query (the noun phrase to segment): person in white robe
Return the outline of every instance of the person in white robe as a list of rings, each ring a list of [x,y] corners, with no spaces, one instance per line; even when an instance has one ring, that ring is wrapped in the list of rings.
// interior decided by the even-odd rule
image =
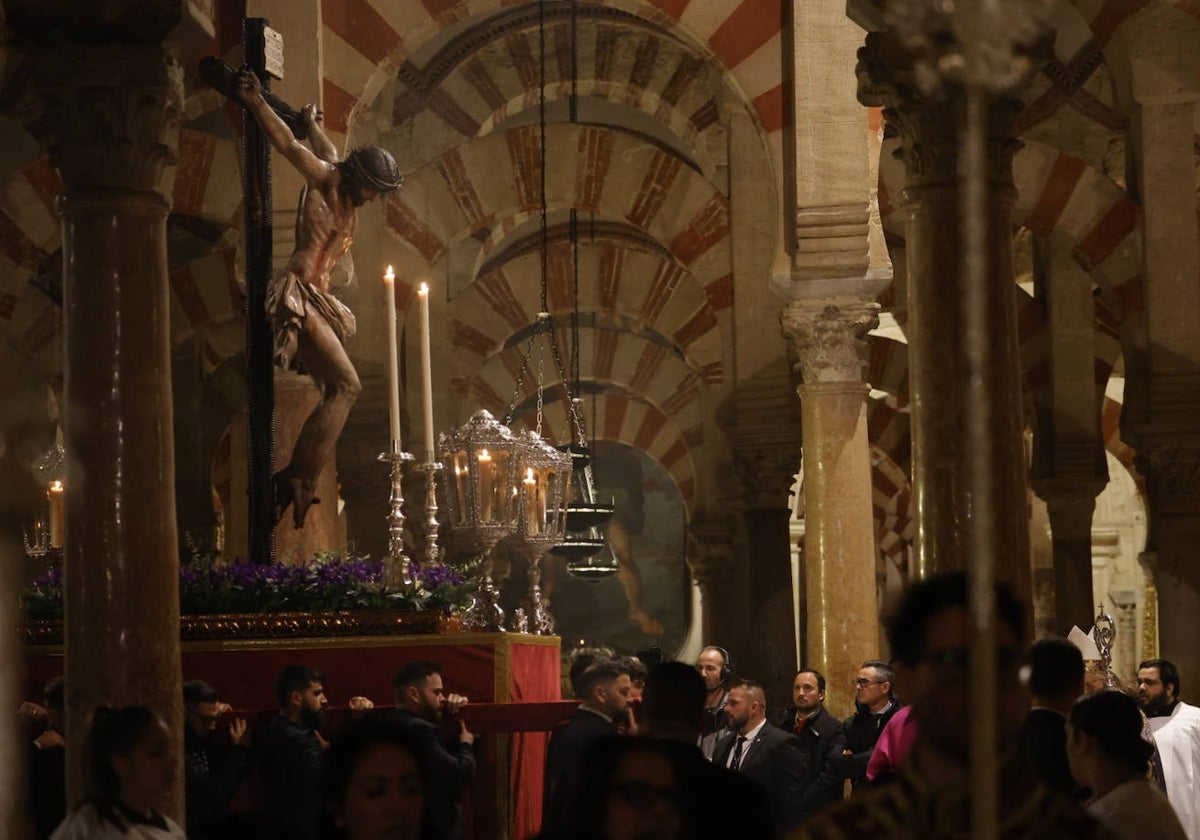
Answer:
[[[1180,698],[1180,681],[1177,667],[1166,659],[1142,661],[1138,671],[1138,700],[1149,721],[1162,762],[1168,798],[1190,840],[1200,840],[1200,708],[1183,702]]]

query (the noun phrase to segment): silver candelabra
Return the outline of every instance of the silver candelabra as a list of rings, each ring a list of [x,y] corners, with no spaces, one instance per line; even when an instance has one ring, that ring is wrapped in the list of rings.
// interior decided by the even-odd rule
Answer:
[[[405,462],[413,460],[413,455],[403,451],[400,440],[392,440],[390,451],[379,454],[378,460],[391,464],[391,488],[389,498],[389,512],[387,519],[389,538],[389,555],[384,568],[384,584],[387,589],[396,591],[400,586],[412,584],[411,561],[405,551],[403,534],[405,519],[403,508],[404,501],[402,484],[403,478],[403,469]]]
[[[424,562],[430,564],[437,561],[439,552],[438,537],[438,525],[437,514],[438,510],[436,488],[437,475],[443,468],[443,464],[435,460],[435,455],[431,452],[426,454],[429,460],[414,467],[425,474],[426,488],[425,521],[425,545]]]

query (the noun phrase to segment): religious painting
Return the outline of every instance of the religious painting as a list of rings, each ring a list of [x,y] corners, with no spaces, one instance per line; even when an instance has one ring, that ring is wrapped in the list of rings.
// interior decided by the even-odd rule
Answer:
[[[605,645],[629,653],[657,644],[669,654],[681,646],[690,617],[689,579],[686,564],[686,511],[674,479],[654,460],[637,448],[618,443],[603,441],[594,443],[593,475],[599,501],[612,501],[617,511],[604,532],[606,551],[614,554],[619,572],[597,580],[573,575],[562,560],[547,558],[543,582],[565,651],[580,644]],[[518,573],[514,563],[514,576],[505,587],[505,599],[514,607],[523,573]]]

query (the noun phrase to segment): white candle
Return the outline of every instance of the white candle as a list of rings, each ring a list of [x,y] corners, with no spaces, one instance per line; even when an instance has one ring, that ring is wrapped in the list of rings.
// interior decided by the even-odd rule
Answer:
[[[54,548],[61,548],[64,544],[64,488],[62,482],[56,480],[49,483],[47,494],[49,506],[49,523],[50,545]]]
[[[400,403],[397,332],[394,286],[394,269],[389,265],[383,279],[387,333],[387,370],[389,394],[389,409],[390,437],[395,452],[401,449]]]
[[[433,417],[433,407],[429,307],[429,287],[423,282],[418,290],[420,319],[421,359],[422,364],[424,437],[427,456],[426,463],[436,462]]]
[[[495,494],[496,490],[493,469],[492,459],[487,450],[483,448],[477,456],[478,471],[477,475],[480,506],[480,520],[486,522],[491,522]]]

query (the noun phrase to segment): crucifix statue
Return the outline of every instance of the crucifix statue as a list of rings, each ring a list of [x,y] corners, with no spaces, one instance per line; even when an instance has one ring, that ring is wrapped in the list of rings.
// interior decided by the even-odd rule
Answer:
[[[332,456],[348,414],[362,387],[343,344],[355,333],[355,319],[350,309],[330,292],[330,272],[349,249],[357,227],[357,208],[382,194],[398,189],[403,181],[392,154],[378,147],[355,148],[342,160],[318,126],[319,112],[311,105],[302,110],[313,149],[303,144],[264,98],[260,81],[253,72],[245,68],[238,76],[238,97],[261,127],[270,143],[305,177],[297,224],[296,247],[281,274],[274,278],[267,293],[266,307],[274,336],[274,361],[277,366],[309,374],[322,393],[322,400],[305,420],[289,464],[274,474],[275,516],[280,520],[290,506],[295,527],[303,527],[309,507],[319,501],[313,493],[320,472]]]

